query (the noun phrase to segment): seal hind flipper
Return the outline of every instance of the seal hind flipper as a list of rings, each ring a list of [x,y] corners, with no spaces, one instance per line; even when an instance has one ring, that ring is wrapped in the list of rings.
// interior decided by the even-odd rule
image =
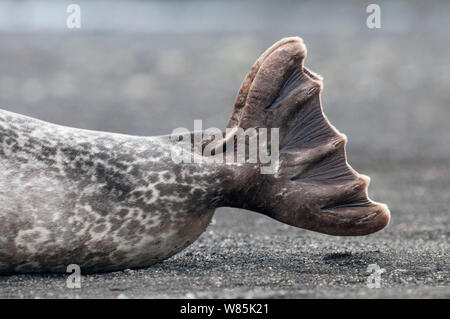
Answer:
[[[263,213],[278,220],[291,225],[333,235],[364,235],[380,230],[388,224],[390,216],[387,206],[370,200],[367,195],[368,177],[359,174],[347,163],[345,148],[347,139],[328,120],[322,110],[320,95],[322,88],[322,77],[304,67],[303,62],[306,56],[306,48],[300,38],[292,37],[281,40],[268,49],[255,63],[244,81],[238,94],[234,108],[228,124],[229,128],[240,127],[244,129],[253,128],[279,128],[280,144],[280,164],[275,175],[256,175],[253,181],[258,187],[239,188],[246,191],[246,201],[240,202],[237,206]],[[231,136],[225,136],[224,145]],[[241,174],[248,180],[248,173]]]

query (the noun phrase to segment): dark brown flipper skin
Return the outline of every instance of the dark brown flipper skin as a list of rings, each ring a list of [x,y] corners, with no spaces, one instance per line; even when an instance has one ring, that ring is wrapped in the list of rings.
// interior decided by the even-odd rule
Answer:
[[[306,48],[299,37],[283,38],[266,50],[254,64],[241,85],[227,128],[279,128],[280,142],[280,163],[277,173],[272,175],[261,175],[257,166],[248,164],[232,170],[234,175],[224,205],[242,208],[262,213],[287,224],[331,235],[352,236],[369,234],[382,229],[389,223],[390,213],[386,205],[370,200],[367,195],[368,177],[358,173],[347,164],[345,148],[347,138],[330,124],[322,110],[320,95],[322,88],[322,78],[302,65],[306,56]],[[220,145],[225,145],[227,140],[232,137],[226,136]]]

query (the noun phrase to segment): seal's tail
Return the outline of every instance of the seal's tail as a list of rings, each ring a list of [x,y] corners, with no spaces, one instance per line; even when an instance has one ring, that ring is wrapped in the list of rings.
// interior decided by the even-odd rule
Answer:
[[[368,177],[359,174],[347,164],[345,151],[346,137],[331,125],[322,111],[320,92],[322,88],[322,78],[302,65],[306,55],[306,48],[299,37],[292,37],[282,39],[269,48],[257,59],[241,86],[227,128],[279,128],[279,145],[280,161],[277,171],[272,175],[259,174],[251,178],[245,176],[246,182],[235,188],[235,197],[245,198],[236,206],[263,213],[288,224],[332,235],[364,235],[380,230],[388,224],[390,216],[387,206],[370,200],[367,195]],[[224,144],[231,137],[225,136]]]

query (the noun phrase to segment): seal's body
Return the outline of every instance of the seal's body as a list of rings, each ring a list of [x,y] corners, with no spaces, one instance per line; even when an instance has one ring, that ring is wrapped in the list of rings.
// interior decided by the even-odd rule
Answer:
[[[227,128],[278,128],[280,135],[280,160],[274,175],[259,174],[260,163],[221,163],[191,151],[199,159],[193,164],[175,162],[172,155],[182,148],[186,150],[186,141],[176,142],[168,136],[154,137],[140,137],[63,127],[9,112],[0,110],[0,273],[35,272],[65,272],[68,264],[79,264],[83,273],[144,267],[171,256],[192,243],[207,227],[217,206],[230,206],[256,211],[291,225],[333,235],[365,235],[382,229],[389,221],[389,211],[385,205],[373,202],[367,196],[368,178],[357,173],[346,163],[345,150],[346,138],[331,125],[323,114],[320,102],[321,78],[303,66],[306,50],[300,38],[284,38],[268,49],[255,63],[241,87]],[[212,142],[216,153],[236,152],[235,148],[226,147],[234,137],[226,135]]]
[[[171,159],[171,147],[175,147],[167,137],[137,137],[62,127],[16,114],[0,110],[0,272],[24,271],[65,271],[65,267],[72,263],[82,265],[84,271],[99,271],[144,266],[173,255],[194,241],[207,227],[215,208],[211,204],[214,194],[220,190],[220,180],[213,164],[190,165],[174,164]]]

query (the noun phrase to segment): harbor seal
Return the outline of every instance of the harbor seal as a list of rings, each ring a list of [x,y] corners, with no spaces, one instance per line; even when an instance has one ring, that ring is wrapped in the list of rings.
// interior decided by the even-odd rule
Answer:
[[[64,127],[6,111],[0,110],[0,273],[65,272],[68,264],[79,264],[83,273],[101,272],[144,267],[170,257],[194,242],[207,227],[217,207],[230,206],[259,212],[287,224],[332,235],[364,235],[378,231],[388,224],[390,216],[387,206],[371,201],[367,196],[368,178],[357,173],[347,164],[345,152],[346,138],[329,123],[322,111],[320,97],[322,78],[305,67],[306,47],[299,37],[281,39],[259,57],[242,83],[227,128],[277,128],[279,135],[279,161],[273,174],[260,174],[261,163],[221,163],[191,147],[191,141],[200,138],[203,147],[213,145],[211,155],[235,153],[237,148],[227,146],[235,137],[227,133],[217,139],[207,140],[200,131],[174,140],[172,135],[153,137],[141,137]],[[199,159],[193,165],[173,161],[173,152],[187,147]]]

